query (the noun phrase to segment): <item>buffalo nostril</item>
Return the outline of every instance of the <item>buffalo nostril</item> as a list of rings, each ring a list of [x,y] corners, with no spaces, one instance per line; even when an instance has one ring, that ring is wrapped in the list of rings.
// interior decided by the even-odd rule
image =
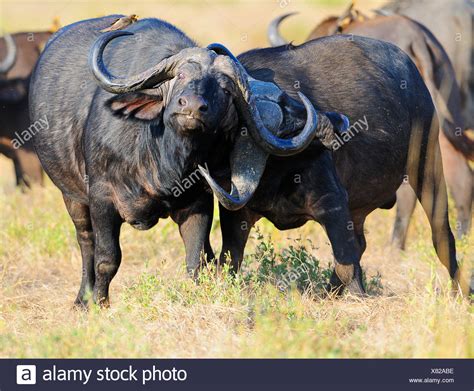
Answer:
[[[178,100],[179,105],[184,106],[188,105],[187,104],[187,100],[183,97],[180,97]]]

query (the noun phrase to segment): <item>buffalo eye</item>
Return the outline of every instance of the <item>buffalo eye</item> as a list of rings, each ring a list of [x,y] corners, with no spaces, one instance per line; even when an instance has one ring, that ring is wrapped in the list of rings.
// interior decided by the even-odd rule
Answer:
[[[231,93],[228,89],[224,89],[225,96],[226,95],[230,95]]]

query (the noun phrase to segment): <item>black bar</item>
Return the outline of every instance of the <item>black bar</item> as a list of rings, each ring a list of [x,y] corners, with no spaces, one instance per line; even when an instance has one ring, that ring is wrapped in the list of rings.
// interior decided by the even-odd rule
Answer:
[[[358,360],[354,359],[340,360],[319,359],[307,360],[207,359],[203,360],[187,359],[28,359],[1,359],[0,364],[0,391],[23,390],[59,390],[63,391],[84,390],[224,390],[297,390],[302,389],[332,391],[345,390],[383,391],[420,390],[462,390],[472,391],[474,386],[474,360],[438,359],[406,359]],[[17,385],[17,365],[36,365],[36,385]],[[18,368],[18,372],[23,376],[23,381],[31,381],[30,372],[27,368]],[[119,374],[122,370],[122,380],[113,381]],[[145,382],[154,373],[155,378]],[[73,369],[82,371],[66,372]],[[62,379],[68,374],[67,380]]]

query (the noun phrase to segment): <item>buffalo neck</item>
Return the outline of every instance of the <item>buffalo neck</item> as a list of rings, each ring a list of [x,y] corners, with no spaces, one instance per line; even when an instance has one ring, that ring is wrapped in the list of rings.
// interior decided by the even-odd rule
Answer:
[[[140,165],[150,168],[147,175],[147,180],[154,189],[159,189],[159,195],[166,197],[172,195],[173,188],[177,187],[188,176],[197,169],[198,164],[207,165],[206,160],[212,146],[212,138],[201,133],[193,135],[183,135],[179,134],[172,127],[166,126],[162,123],[149,126],[148,131],[141,133],[139,144]]]

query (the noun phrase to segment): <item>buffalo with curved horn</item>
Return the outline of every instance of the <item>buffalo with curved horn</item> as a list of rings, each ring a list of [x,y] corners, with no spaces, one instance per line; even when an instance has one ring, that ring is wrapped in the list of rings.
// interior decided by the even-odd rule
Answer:
[[[474,139],[468,134],[474,130],[465,130],[472,121],[472,115],[466,108],[469,104],[469,96],[474,94],[474,90],[465,77],[473,72],[466,71],[464,59],[451,56],[456,66],[454,69],[443,46],[426,27],[407,17],[393,14],[388,16],[378,16],[369,19],[351,6],[341,15],[327,18],[314,28],[309,35],[307,40],[337,33],[365,36],[393,43],[406,52],[417,66],[431,94],[439,115],[441,128],[439,139],[443,160],[443,169],[448,187],[453,197],[457,212],[456,234],[459,238],[469,233],[472,217],[472,205],[474,194],[474,177],[467,160],[474,160]],[[397,215],[392,237],[392,241],[395,247],[404,249],[410,219],[416,204],[416,195],[409,186],[402,186],[397,194]],[[461,31],[465,30],[466,18],[470,20],[468,7],[460,2],[455,2],[451,5],[443,4],[434,5],[436,9],[442,8],[446,11],[443,15],[447,25],[452,25],[452,17],[461,22]],[[423,9],[431,7],[433,3],[423,1]],[[273,43],[280,44],[283,39],[280,35]],[[269,37],[274,37],[278,30],[276,25],[273,34]],[[467,53],[460,49],[456,54]],[[470,41],[470,30],[466,37]],[[458,84],[457,79],[461,80],[461,88]],[[413,7],[418,7],[418,3],[413,3]],[[282,21],[281,17],[275,21]],[[441,29],[445,31],[446,25]],[[441,38],[447,39],[445,35]]]
[[[243,141],[242,137],[237,136],[233,154],[239,158],[244,155],[256,161],[264,161],[269,154],[280,156],[290,156],[301,152],[309,145],[317,134],[322,132],[318,128],[318,120],[316,111],[310,102],[303,94],[298,94],[307,112],[306,123],[299,134],[290,138],[280,138],[267,128],[263,122],[258,107],[257,99],[262,100],[261,92],[257,95],[253,94],[252,83],[271,84],[258,81],[250,77],[240,63],[224,58],[226,70],[238,88],[234,97],[234,101],[245,126],[253,138],[254,142]],[[107,91],[114,93],[132,92],[137,90],[144,89],[157,85],[175,77],[178,69],[191,58],[196,62],[207,61],[210,53],[200,48],[185,49],[175,55],[165,59],[138,75],[125,79],[118,79],[108,72],[102,60],[103,51],[110,40],[120,36],[133,34],[125,31],[119,31],[99,38],[93,48],[90,58],[90,66],[100,86]],[[258,184],[258,180],[263,172],[263,164],[258,165],[259,169],[248,172],[242,172],[240,164],[232,164],[233,194],[234,200],[239,194],[238,205],[243,205],[250,199]],[[219,54],[226,54],[235,60],[232,54],[223,46],[219,44],[212,44],[207,48]],[[284,92],[274,85],[270,85],[271,93],[275,100],[281,100]],[[245,178],[247,183],[252,182],[253,186],[243,186],[244,182],[239,182],[239,178]],[[209,179],[209,175],[203,167],[199,166],[201,173]],[[295,104],[289,96],[286,102],[288,106]],[[210,178],[211,187],[217,183]],[[326,126],[332,126],[331,122],[327,121]],[[262,148],[266,153],[262,153]]]
[[[310,123],[317,128],[316,136],[318,141],[329,147],[335,133],[343,132],[348,126],[348,119],[343,115],[332,113],[321,114],[316,112],[308,98],[300,92],[296,93],[304,104],[308,116],[306,125],[299,135],[291,138],[281,138],[274,134],[285,133],[279,130],[284,116],[279,105],[284,102],[291,102],[291,98],[273,83],[257,80],[250,76],[233,54],[220,44],[211,44],[209,48],[232,59],[237,73],[241,75],[247,80],[263,106],[261,111],[266,114],[265,119],[273,130],[271,131],[263,124],[259,114],[258,104],[252,103],[249,97],[245,103],[240,105],[245,118],[257,118],[257,121],[244,120],[246,124],[251,124],[250,129],[253,141],[244,135],[238,136],[230,158],[232,176],[231,181],[231,190],[230,195],[212,178],[207,170],[201,166],[199,168],[201,173],[210,185],[221,204],[230,210],[237,210],[245,206],[255,191],[266,164],[269,155],[282,156],[289,156],[302,151],[308,147],[314,137],[307,137],[311,130]],[[293,110],[302,110],[295,103]],[[241,96],[249,96],[248,91]],[[285,116],[291,118],[291,112]],[[332,123],[329,117],[333,118]],[[254,122],[258,126],[253,126]]]
[[[66,206],[75,225],[83,263],[83,278],[75,304],[85,305],[91,295],[96,303],[107,305],[110,282],[118,270],[121,260],[119,237],[121,225],[126,222],[138,229],[150,229],[161,218],[171,217],[178,225],[186,250],[186,265],[190,274],[197,272],[203,253],[210,260],[213,256],[209,240],[213,211],[212,193],[200,176],[198,166],[205,166],[213,173],[227,172],[231,166],[230,177],[236,189],[234,193],[243,205],[252,197],[264,169],[267,153],[285,156],[301,153],[316,136],[335,130],[329,121],[319,121],[325,115],[317,112],[302,94],[303,104],[292,98],[274,84],[251,79],[244,70],[229,57],[218,54],[217,45],[202,49],[174,26],[156,19],[143,19],[121,31],[100,34],[102,30],[119,16],[82,21],[65,28],[48,44],[32,78],[31,109],[33,120],[47,115],[50,128],[35,135],[35,146],[46,172],[63,194]],[[277,111],[284,114],[279,120],[272,115]],[[54,77],[56,89],[52,89],[49,80]]]
[[[220,202],[220,218],[223,240],[220,262],[225,262],[229,253],[234,270],[239,268],[250,229],[260,217],[266,217],[280,229],[296,228],[311,220],[317,221],[324,227],[332,246],[335,260],[335,271],[331,279],[331,288],[340,293],[345,286],[353,293],[364,293],[360,259],[366,247],[364,224],[366,217],[376,208],[390,208],[394,205],[396,192],[406,175],[423,207],[431,225],[433,243],[439,258],[446,267],[457,289],[462,281],[456,257],[455,241],[448,220],[447,197],[441,163],[440,149],[437,140],[439,125],[431,97],[415,65],[403,51],[389,43],[363,37],[338,35],[310,41],[302,45],[252,50],[238,56],[239,67],[246,69],[251,76],[259,80],[275,83],[291,96],[302,92],[319,111],[342,111],[349,117],[352,125],[341,136],[333,137],[329,148],[319,143],[313,143],[301,153],[285,159],[269,157],[253,197],[243,206],[236,196],[237,190],[232,186],[229,194],[229,182],[219,176],[216,184],[210,176],[205,176]],[[252,160],[244,158],[247,172],[253,169]],[[399,88],[404,82],[408,88]],[[295,79],[300,82],[295,88]]]

